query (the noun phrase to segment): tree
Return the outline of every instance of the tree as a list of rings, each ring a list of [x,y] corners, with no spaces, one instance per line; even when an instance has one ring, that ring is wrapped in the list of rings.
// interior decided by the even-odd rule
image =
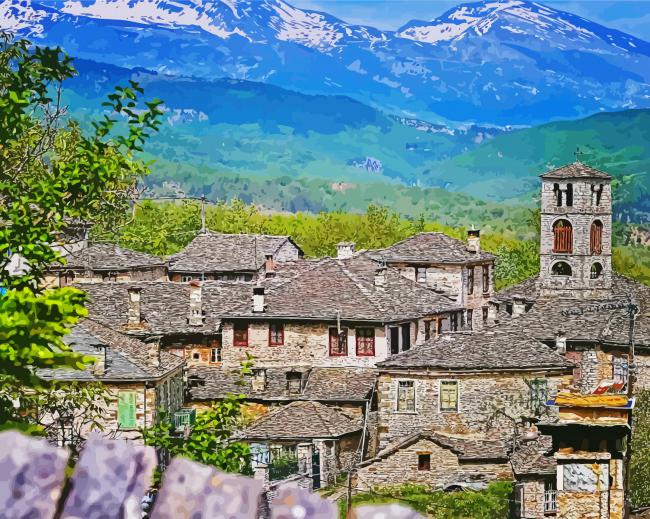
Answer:
[[[101,120],[93,124],[93,131],[85,135],[73,120],[64,124],[65,108],[61,104],[62,83],[76,74],[71,59],[59,49],[32,47],[30,42],[2,34],[0,41],[0,285],[4,289],[0,301],[0,380],[4,387],[19,385],[35,388],[40,386],[37,369],[64,366],[80,369],[92,359],[71,352],[61,339],[85,313],[83,292],[70,288],[44,290],[41,286],[44,272],[51,263],[64,260],[55,246],[71,227],[79,223],[94,224],[105,234],[109,235],[128,219],[128,209],[140,192],[139,181],[148,171],[148,166],[137,156],[151,132],[160,126],[160,101],[155,100],[140,107],[137,100],[143,90],[134,81],[127,87],[117,87],[104,104],[107,112]],[[14,408],[9,394],[0,394],[0,427],[17,424]],[[19,272],[11,272],[7,267],[15,254],[20,255],[25,267]]]
[[[650,458],[650,390],[641,390],[636,398],[633,420],[633,425],[631,447],[632,451],[631,458],[630,474],[631,478],[629,487],[631,500],[633,508],[645,507],[650,505],[650,464],[648,461]]]

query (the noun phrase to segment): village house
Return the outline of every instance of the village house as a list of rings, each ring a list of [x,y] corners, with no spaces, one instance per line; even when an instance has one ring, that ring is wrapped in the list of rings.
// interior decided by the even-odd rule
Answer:
[[[165,280],[167,276],[167,266],[163,260],[155,256],[123,248],[114,244],[104,243],[93,243],[66,256],[64,264],[58,263],[50,267],[46,273],[43,284],[48,287],[61,287],[76,283],[117,282],[144,281]]]
[[[264,279],[266,275],[272,275],[275,264],[302,258],[303,252],[289,236],[276,236],[256,234],[226,234],[203,231],[180,252],[169,257],[169,279],[178,282],[186,282],[191,280],[248,281]]]
[[[450,296],[465,310],[461,317],[460,327],[468,329],[480,328],[490,321],[489,308],[490,297],[494,294],[494,266],[495,256],[480,249],[480,230],[468,230],[467,243],[438,232],[423,232],[396,243],[389,247],[368,252],[368,256],[380,263],[398,269],[405,277],[423,285],[431,287]],[[442,323],[442,331],[449,329],[450,323]]]
[[[85,319],[74,327],[71,333],[63,339],[73,351],[94,358],[96,362],[83,370],[63,369],[40,369],[38,375],[47,380],[55,380],[61,382],[100,383],[108,390],[110,400],[100,421],[103,428],[102,434],[110,437],[141,441],[140,429],[154,424],[160,412],[173,413],[182,408],[184,400],[183,359],[161,350],[155,342],[146,343],[118,332],[91,319]],[[56,427],[57,435],[52,440],[62,445],[75,442],[86,437],[91,431],[91,424],[86,422],[64,424]]]

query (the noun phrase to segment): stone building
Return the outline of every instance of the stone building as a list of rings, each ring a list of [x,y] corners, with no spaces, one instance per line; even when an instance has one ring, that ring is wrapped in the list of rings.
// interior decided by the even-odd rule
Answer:
[[[438,232],[426,232],[417,234],[384,249],[369,251],[368,256],[380,263],[396,268],[406,277],[418,283],[435,289],[451,297],[465,310],[462,316],[461,327],[468,329],[479,328],[489,322],[489,301],[494,292],[494,266],[495,256],[480,249],[480,230],[469,230],[467,243]],[[449,326],[443,323],[443,332]]]
[[[557,514],[557,462],[553,454],[552,438],[535,433],[531,438],[520,437],[511,456],[511,463],[514,477],[516,482],[514,497],[514,512],[516,517],[529,519],[542,518]]]
[[[509,448],[505,442],[465,436],[452,436],[429,430],[422,430],[406,436],[386,447],[373,458],[363,461],[356,470],[356,488],[367,491],[373,488],[399,485],[405,482],[427,486],[432,490],[451,490],[462,489],[477,490],[483,488],[492,480],[512,480],[512,473],[509,462]]]
[[[154,424],[160,411],[172,414],[184,405],[184,388],[183,377],[184,363],[182,359],[165,351],[161,351],[156,343],[145,343],[116,331],[90,319],[86,319],[78,324],[64,340],[73,351],[96,358],[95,364],[83,370],[63,369],[39,369],[39,376],[47,380],[84,383],[99,382],[107,388],[112,398],[108,404],[102,423],[104,435],[124,439],[141,440],[139,429]],[[52,439],[60,444],[73,443],[91,432],[90,423],[67,423],[58,428],[57,437]]]
[[[301,258],[303,253],[299,246],[288,236],[277,236],[254,234],[224,234],[207,231],[200,234],[182,251],[169,258],[169,277],[171,281],[184,282],[192,280],[249,281],[260,279],[272,274],[276,264]]]
[[[46,274],[44,282],[46,286],[56,286],[61,287],[76,283],[117,282],[144,281],[165,280],[167,276],[167,266],[163,260],[155,256],[123,248],[114,244],[102,243],[93,243],[66,256],[66,264],[57,264],[51,267]]]

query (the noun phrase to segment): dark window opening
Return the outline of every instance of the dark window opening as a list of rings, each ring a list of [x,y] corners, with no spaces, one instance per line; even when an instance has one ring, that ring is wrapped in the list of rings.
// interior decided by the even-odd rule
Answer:
[[[356,328],[356,356],[375,356],[375,328]]]
[[[269,326],[269,346],[278,346],[284,344],[284,325],[281,323],[271,323]]]
[[[233,345],[239,347],[248,347],[248,323],[234,323],[234,338]]]
[[[418,454],[418,470],[421,471],[430,471],[431,465],[431,454],[427,453],[420,453],[422,454]]]
[[[570,182],[568,185],[567,183],[566,194],[566,206],[571,207],[573,204],[573,186]]]
[[[489,315],[489,307],[482,307],[482,319],[484,324],[487,324]]]
[[[488,293],[490,288],[490,269],[489,265],[484,265],[482,271],[482,283],[483,293]]]
[[[424,324],[424,337],[425,341],[429,340],[431,337],[431,321],[425,321]]]
[[[195,360],[200,360],[200,352],[193,352],[192,355],[192,359]]]
[[[601,221],[597,220],[592,223],[590,233],[590,248],[591,254],[602,254],[602,243],[603,225]]]
[[[458,331],[458,313],[452,313],[450,316],[450,330],[454,332]]]
[[[399,343],[400,331],[398,327],[390,327],[390,347],[392,356],[400,352],[399,347]]]
[[[299,372],[289,372],[286,374],[287,384],[287,391],[288,395],[300,395],[302,392],[302,374]]]
[[[594,263],[591,267],[590,274],[590,278],[593,279],[597,279],[601,277],[603,269],[602,265],[599,263]]]
[[[117,280],[117,273],[115,272],[107,272],[102,276],[102,280],[105,282],[116,282]]]
[[[474,267],[469,267],[468,269],[467,288],[468,294],[472,294],[474,289]]]
[[[410,349],[411,345],[411,339],[410,335],[411,335],[410,323],[406,323],[401,325],[401,329],[402,341],[401,350],[406,351]]]
[[[348,333],[346,328],[342,328],[340,331],[336,328],[329,328],[329,352],[330,356],[346,356],[348,353],[347,347],[347,343]]]
[[[572,270],[569,264],[565,262],[560,261],[553,264],[551,271],[552,276],[572,276]]]
[[[473,311],[472,309],[468,309],[467,312],[467,318],[466,325],[467,329],[471,331],[473,328]]]
[[[556,199],[556,203],[557,207],[561,207],[562,205],[562,192],[558,183],[555,183],[554,186],[553,190],[555,199]]]
[[[70,271],[63,272],[65,273],[60,274],[59,280],[59,284],[60,288],[62,288],[71,284],[74,282],[75,276],[74,272]]]
[[[572,224],[567,220],[558,220],[553,225],[554,242],[553,251],[555,253],[572,253],[573,245]]]

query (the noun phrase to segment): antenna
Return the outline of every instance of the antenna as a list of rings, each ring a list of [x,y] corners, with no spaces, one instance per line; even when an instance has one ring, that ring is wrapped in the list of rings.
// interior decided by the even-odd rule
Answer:
[[[206,233],[205,211],[205,204],[206,198],[204,194],[201,197],[201,233],[204,234]]]
[[[576,157],[576,162],[581,163],[580,158],[583,154],[583,153],[578,146],[575,151],[574,154]]]

